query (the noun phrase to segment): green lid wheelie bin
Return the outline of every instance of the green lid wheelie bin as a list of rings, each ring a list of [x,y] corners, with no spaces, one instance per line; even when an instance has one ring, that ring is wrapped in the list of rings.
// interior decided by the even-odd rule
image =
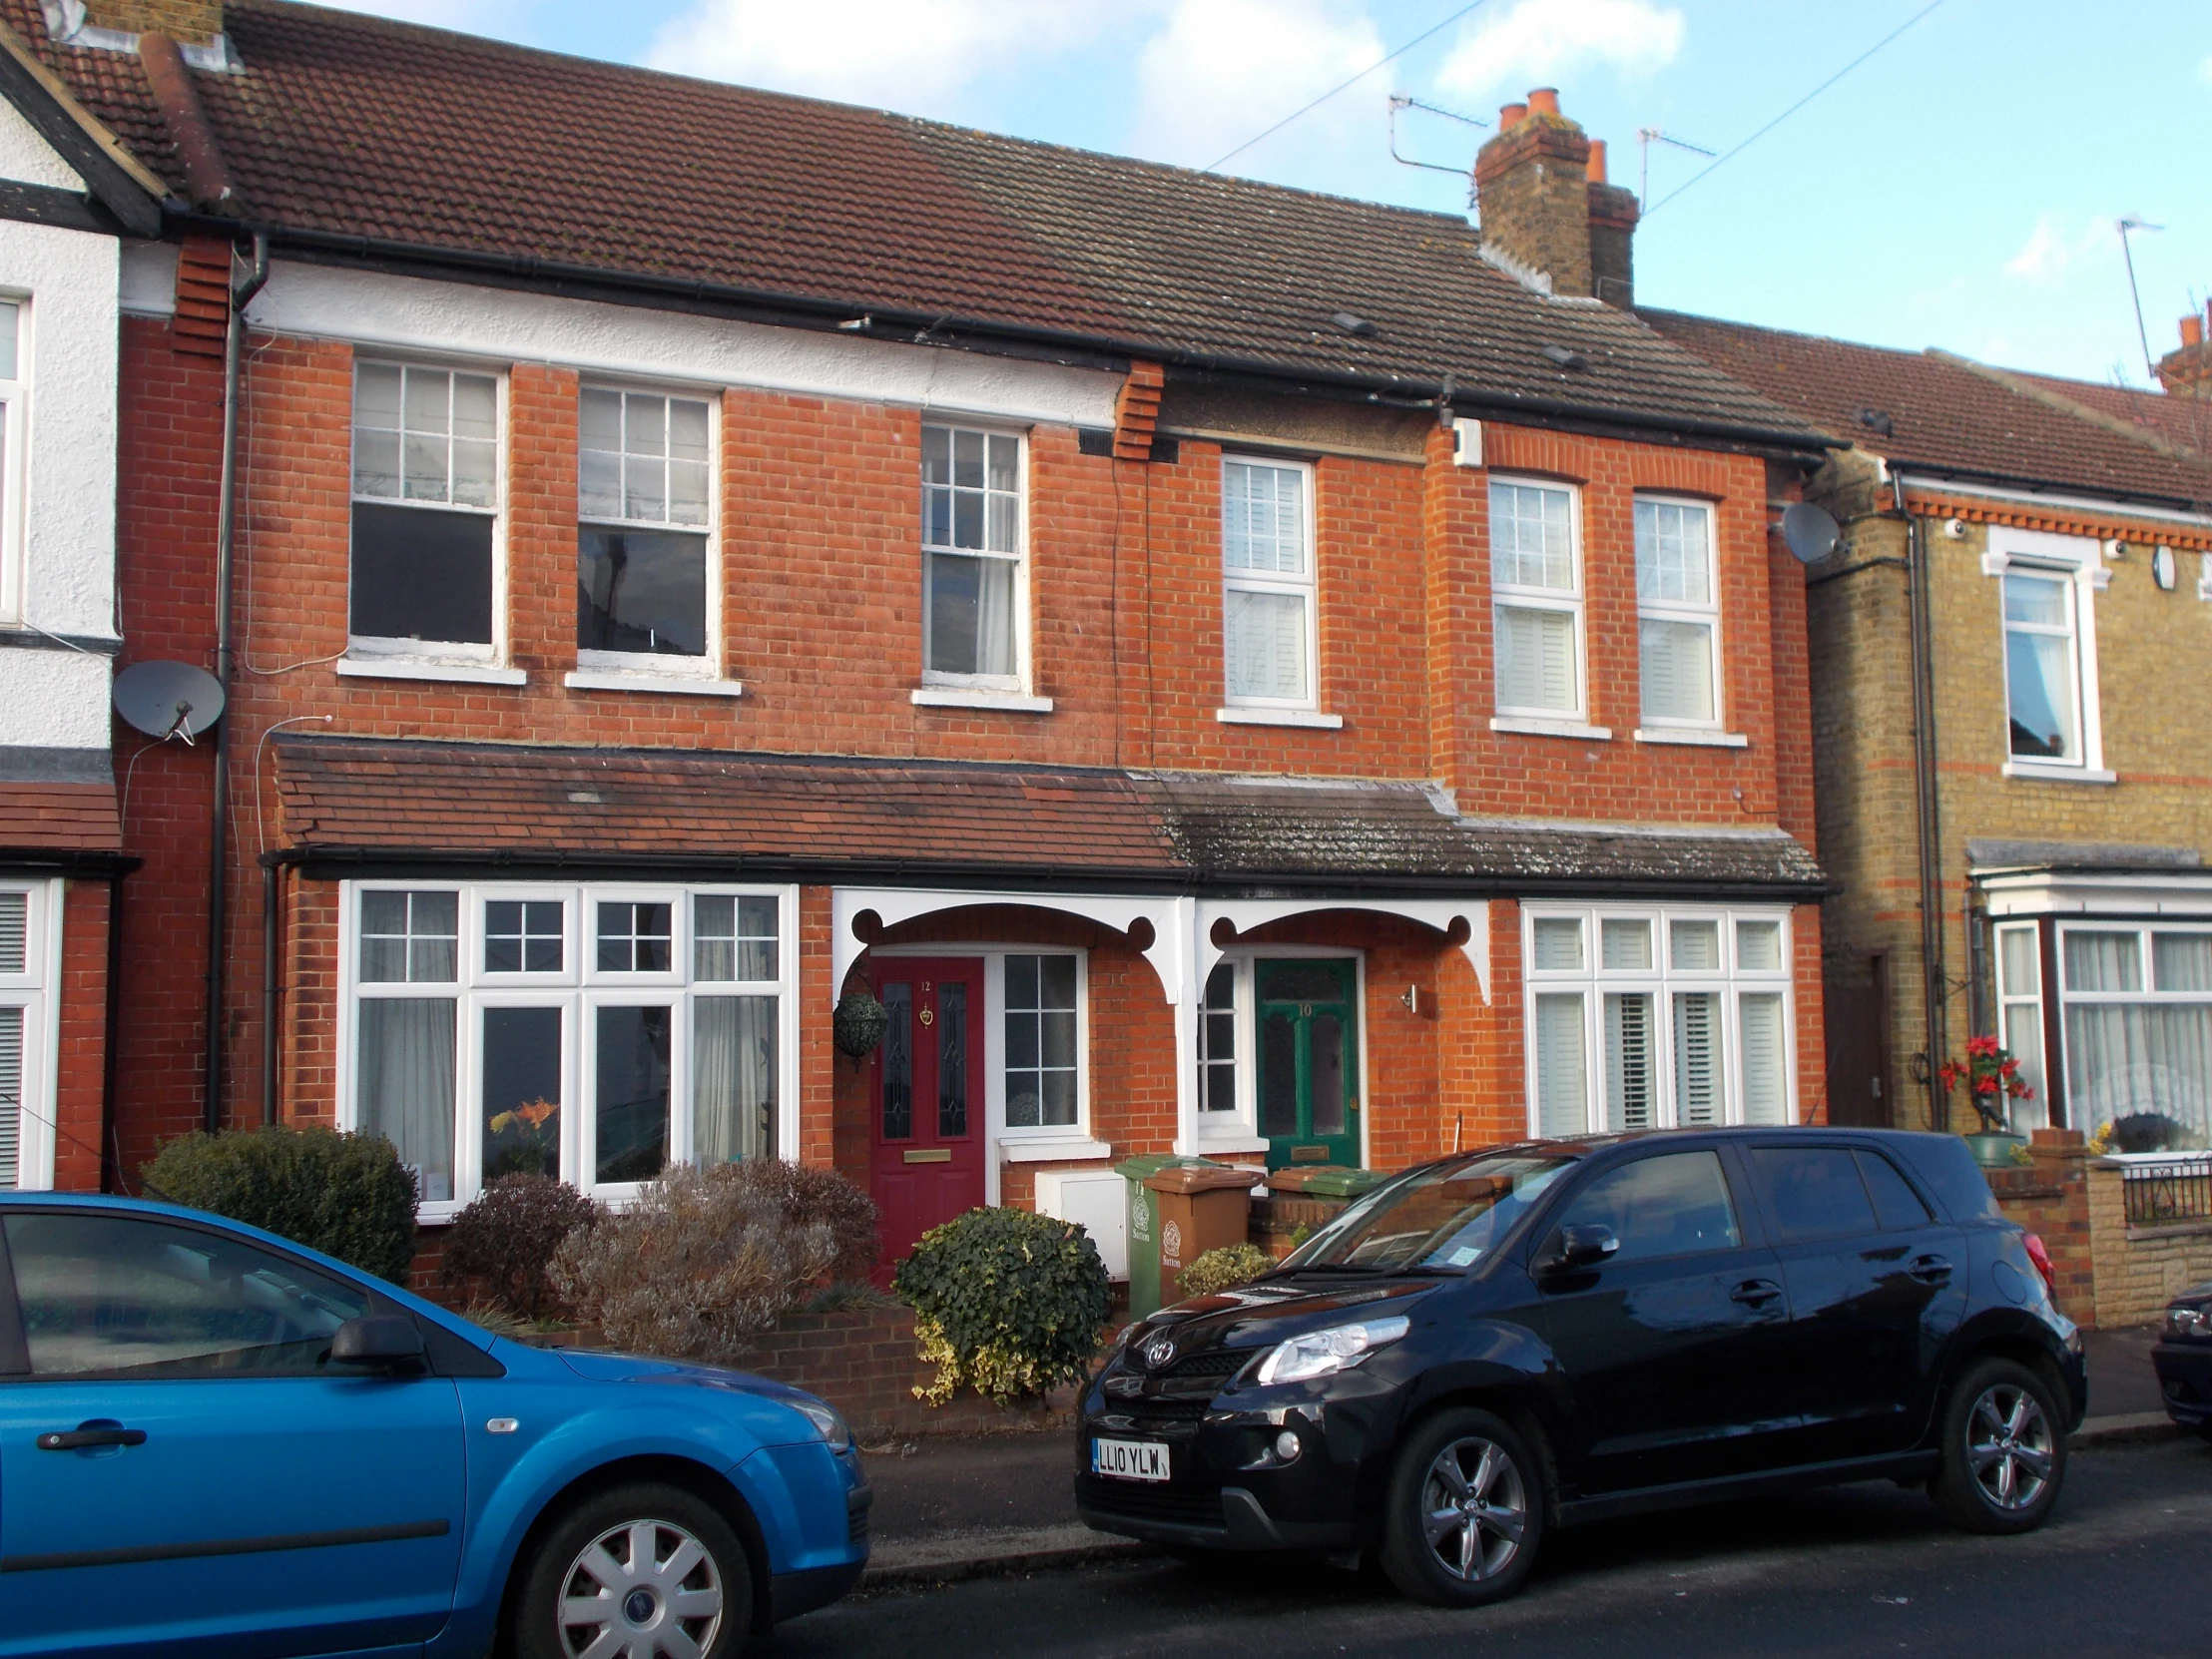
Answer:
[[[1157,1199],[1144,1183],[1163,1169],[1204,1164],[1207,1160],[1172,1154],[1146,1154],[1132,1156],[1112,1166],[1125,1180],[1127,1195],[1127,1251],[1129,1270],[1129,1311],[1131,1320],[1143,1319],[1163,1305],[1161,1278]]]

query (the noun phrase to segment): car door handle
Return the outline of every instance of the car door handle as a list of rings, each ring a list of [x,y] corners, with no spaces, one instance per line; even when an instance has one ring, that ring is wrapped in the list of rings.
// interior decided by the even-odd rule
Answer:
[[[1953,1271],[1952,1264],[1945,1259],[1935,1255],[1927,1255],[1914,1260],[1908,1271],[1910,1277],[1925,1285],[1937,1286],[1946,1283]]]
[[[136,1446],[144,1444],[148,1437],[146,1430],[126,1427],[114,1422],[89,1421],[72,1430],[41,1433],[36,1442],[38,1449],[59,1451],[105,1446]]]
[[[1759,1310],[1782,1295],[1782,1288],[1772,1280],[1754,1279],[1739,1284],[1730,1292],[1730,1299],[1740,1305]]]

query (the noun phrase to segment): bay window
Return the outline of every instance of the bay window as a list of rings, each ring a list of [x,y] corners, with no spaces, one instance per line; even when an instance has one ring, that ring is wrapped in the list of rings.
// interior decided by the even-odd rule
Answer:
[[[2068,1109],[2074,1124],[2087,1128],[2131,1118],[2166,1120],[2141,1124],[2144,1135],[2174,1149],[2212,1146],[2212,928],[2099,922],[2061,923],[2057,940],[2063,995],[2062,1029]]]
[[[1531,906],[1525,920],[1530,1120],[1531,1132],[1553,1138],[1661,1127],[1795,1121],[1792,1006],[1786,915],[1732,910]]]
[[[2040,944],[2037,923],[2030,921],[1995,928],[1995,960],[2000,1043],[2018,1062],[2021,1081],[2032,1091],[2029,1097],[2010,1102],[2010,1121],[2021,1130],[2049,1126],[2048,1091],[2044,1076],[2045,1028],[2042,1015]]]
[[[1488,492],[1494,629],[1495,705],[1497,715],[1580,721],[1586,709],[1582,641],[1583,595],[1578,542],[1578,502],[1574,491],[1564,485],[1493,478]]]
[[[1719,613],[1711,507],[1707,503],[1639,496],[1634,507],[1642,723],[1646,726],[1719,727],[1717,680]]]
[[[1311,519],[1312,473],[1304,464],[1224,458],[1222,499],[1226,703],[1232,707],[1314,710],[1317,699],[1317,582]]]
[[[495,647],[495,548],[498,517],[498,382],[491,374],[364,359],[355,364],[352,436],[349,630],[355,649],[384,654],[425,653],[490,661]]]
[[[377,882],[349,886],[342,1122],[391,1140],[416,1176],[427,1220],[444,1219],[489,1181],[514,1173],[553,1174],[604,1197],[621,1198],[674,1162],[711,1163],[791,1153],[796,1144],[795,891],[772,889]]]
[[[714,627],[710,562],[712,418],[706,399],[586,386],[579,397],[578,664],[583,669],[711,670]]]

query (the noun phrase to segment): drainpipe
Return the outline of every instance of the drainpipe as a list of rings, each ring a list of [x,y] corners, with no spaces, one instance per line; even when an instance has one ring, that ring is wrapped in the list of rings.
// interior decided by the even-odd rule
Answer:
[[[116,1110],[119,1025],[119,989],[122,955],[123,871],[117,871],[109,876],[109,898],[102,1078],[101,1163],[100,1190],[105,1194],[125,1191],[116,1128]]]
[[[1942,923],[1936,723],[1930,583],[1926,541],[1917,518],[1907,513],[1903,477],[1892,473],[1893,501],[1906,529],[1914,720],[1916,796],[1927,1088],[1931,1126],[1938,1133],[1948,1129],[1947,1093],[1942,1090],[1936,1073],[1947,1051],[1946,972]]]
[[[228,703],[233,676],[232,606],[238,421],[245,309],[269,277],[269,259],[267,235],[255,234],[252,270],[243,282],[233,276],[225,352],[225,385],[216,570],[216,677]],[[230,731],[235,717],[227,717],[215,725],[206,1023],[207,1027],[204,1126],[210,1133],[221,1129],[226,975],[225,971],[230,764]]]
[[[264,1006],[262,1052],[262,1125],[273,1126],[277,1120],[278,1082],[276,1074],[277,1046],[279,938],[278,906],[280,875],[276,862],[264,860]]]

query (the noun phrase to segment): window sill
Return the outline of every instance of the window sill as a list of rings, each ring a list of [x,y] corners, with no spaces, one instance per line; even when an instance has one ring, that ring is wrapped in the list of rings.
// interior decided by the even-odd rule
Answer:
[[[1648,744],[1727,748],[1740,749],[1748,748],[1748,738],[1743,735],[1713,730],[1665,728],[1637,728],[1631,734],[1636,742]]]
[[[333,665],[339,677],[477,684],[520,687],[528,682],[525,670],[482,663],[442,661],[433,658],[377,657],[346,656]]]
[[[924,687],[911,690],[910,703],[917,707],[962,708],[1018,713],[1049,714],[1054,709],[1053,699],[992,690],[948,687]]]
[[[570,689],[723,698],[737,698],[743,695],[743,682],[706,677],[671,674],[634,673],[614,670],[580,669],[564,675],[563,684]]]
[[[2117,784],[2117,774],[2108,770],[2047,764],[2028,760],[2014,760],[2004,763],[2000,769],[2002,776],[2013,779],[2102,786]]]
[[[1576,720],[1501,716],[1491,718],[1488,723],[1489,731],[1500,733],[1553,737],[1590,741],[1610,741],[1613,736],[1611,729],[1586,724]]]
[[[1017,1139],[1002,1136],[997,1144],[1000,1156],[1008,1163],[1034,1163],[1090,1161],[1111,1158],[1113,1149],[1110,1144],[1079,1135]]]
[[[1201,1155],[1218,1154],[1229,1156],[1248,1155],[1264,1155],[1269,1149],[1269,1140],[1246,1133],[1224,1133],[1218,1136],[1210,1134],[1202,1124],[1198,1134],[1198,1142]]]
[[[1338,730],[1344,726],[1343,717],[1315,711],[1256,707],[1223,707],[1216,710],[1216,721],[1223,724]]]

